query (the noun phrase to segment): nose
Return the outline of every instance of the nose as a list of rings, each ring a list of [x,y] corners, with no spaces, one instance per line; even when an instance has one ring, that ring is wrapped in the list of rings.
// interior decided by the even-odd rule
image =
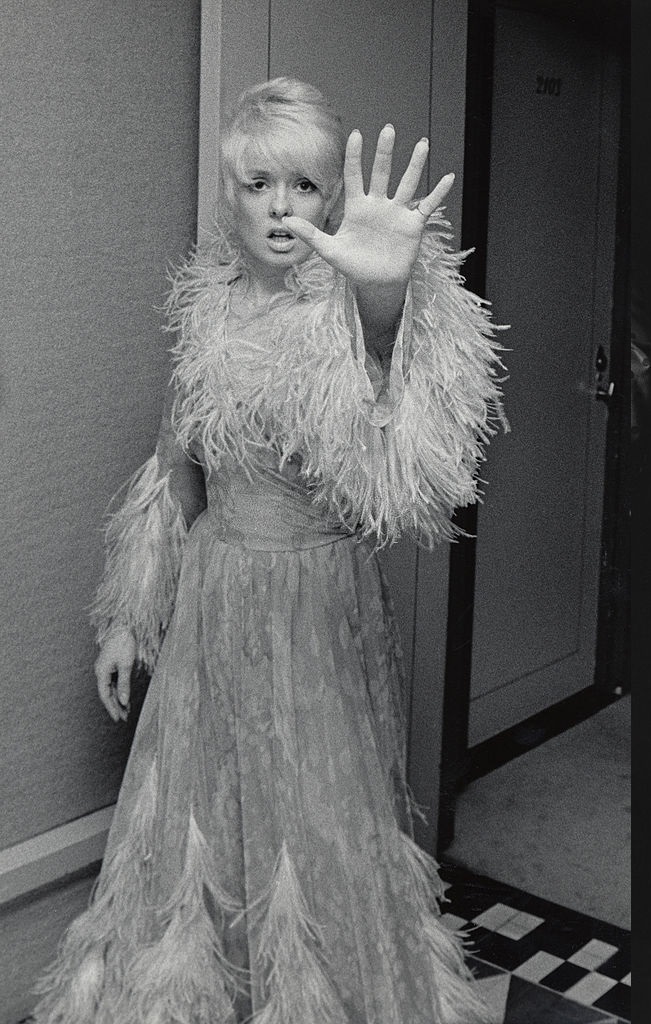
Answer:
[[[272,191],[270,198],[270,206],[269,211],[272,216],[278,218],[292,215],[292,208],[290,199],[287,188],[283,185],[278,185]]]

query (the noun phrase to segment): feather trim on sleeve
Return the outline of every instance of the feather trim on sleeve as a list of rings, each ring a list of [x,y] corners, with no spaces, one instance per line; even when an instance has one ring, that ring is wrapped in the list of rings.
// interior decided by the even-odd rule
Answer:
[[[169,487],[169,475],[159,476],[158,456],[154,454],[130,480],[123,506],[110,516],[105,536],[107,554],[104,574],[91,613],[91,620],[98,630],[98,642],[101,646],[114,624],[118,623],[132,630],[136,639],[138,660],[152,673],[162,640],[172,615],[186,534],[186,525],[179,506],[172,498]]]
[[[361,323],[352,291],[340,277],[330,299],[314,306],[305,332],[304,353],[307,371],[294,377],[302,386],[294,389],[292,405],[306,439],[304,469],[314,482],[316,496],[328,501],[339,517],[365,535],[376,534],[379,544],[395,541],[405,531],[429,547],[441,540],[453,539],[458,531],[450,521],[455,508],[473,503],[480,495],[476,474],[485,446],[500,422],[507,428],[501,405],[500,375],[503,371],[486,302],[464,288],[459,268],[467,253],[453,253],[447,245],[449,224],[436,215],[430,219],[409,287],[391,358],[380,392],[371,382]]]

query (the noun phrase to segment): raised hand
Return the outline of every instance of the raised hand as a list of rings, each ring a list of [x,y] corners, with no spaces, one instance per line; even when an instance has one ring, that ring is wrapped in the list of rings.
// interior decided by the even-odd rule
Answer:
[[[410,161],[392,198],[387,193],[392,166],[395,132],[393,125],[386,125],[379,134],[368,192],[365,193],[361,165],[362,135],[355,129],[348,138],[344,167],[344,215],[338,231],[334,236],[326,234],[304,219],[296,216],[283,217],[283,224],[358,287],[376,289],[383,286],[401,287],[407,283],[418,252],[421,236],[428,218],[441,203],[452,186],[454,175],[449,174],[442,178],[432,192],[419,202],[416,208],[411,207],[428,155],[428,139],[421,139],[414,148]]]

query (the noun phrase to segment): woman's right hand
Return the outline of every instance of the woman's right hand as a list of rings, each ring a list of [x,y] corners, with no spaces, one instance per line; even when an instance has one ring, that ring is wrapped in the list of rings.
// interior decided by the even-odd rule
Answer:
[[[133,634],[129,628],[124,626],[116,626],[109,634],[101,648],[95,667],[99,696],[110,716],[116,722],[120,720],[126,721],[129,710],[131,674],[136,657],[136,642]]]

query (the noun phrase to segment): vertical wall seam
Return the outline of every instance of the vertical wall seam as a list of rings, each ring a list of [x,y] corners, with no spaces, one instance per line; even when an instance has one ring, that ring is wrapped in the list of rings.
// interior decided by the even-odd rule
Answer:
[[[267,31],[267,80],[271,79],[271,34],[272,12],[272,0],[268,0],[268,7],[267,16],[268,20]]]

